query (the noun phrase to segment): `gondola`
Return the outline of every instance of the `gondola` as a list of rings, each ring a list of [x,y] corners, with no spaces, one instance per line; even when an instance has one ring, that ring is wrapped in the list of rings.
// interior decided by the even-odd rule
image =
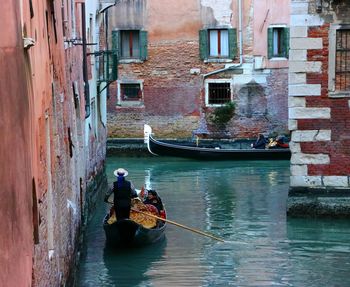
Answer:
[[[198,146],[195,144],[181,144],[159,141],[153,138],[151,126],[145,124],[144,131],[145,138],[144,139],[150,153],[159,156],[171,156],[201,160],[290,160],[291,153],[289,148],[261,149],[243,148],[245,149],[233,148],[222,148],[218,146]]]
[[[140,221],[135,218],[133,218],[133,214],[137,214],[140,213],[134,210],[140,209],[133,204],[131,212],[129,219],[115,220],[111,220],[111,211],[106,214],[103,220],[103,227],[105,232],[106,238],[106,242],[107,246],[114,247],[136,247],[148,245],[156,242],[165,238],[166,222],[161,220],[157,219],[156,220],[155,226],[151,227],[151,228],[146,225],[141,224]],[[165,208],[158,217],[161,218],[166,218]],[[141,213],[147,220],[148,216],[144,214],[146,213],[152,214],[151,212],[143,210]]]

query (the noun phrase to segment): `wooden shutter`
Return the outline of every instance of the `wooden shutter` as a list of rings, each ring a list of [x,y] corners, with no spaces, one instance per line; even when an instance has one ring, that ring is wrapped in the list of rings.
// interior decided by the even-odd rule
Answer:
[[[140,46],[140,59],[144,61],[147,60],[148,54],[148,32],[146,31],[141,30],[139,34]]]
[[[204,29],[199,31],[199,51],[201,60],[204,60],[208,58],[208,30]]]
[[[230,59],[234,59],[237,55],[237,30],[232,28],[231,28],[229,29],[228,30],[229,49],[229,57]]]
[[[268,45],[267,49],[268,59],[271,59],[273,56],[273,28],[268,28],[267,31],[267,36],[268,40],[267,38]]]
[[[116,53],[119,59],[120,53],[120,31],[112,31],[112,51],[113,49]]]
[[[289,28],[284,28],[283,31],[283,38],[282,42],[283,50],[282,49],[283,53],[283,57],[288,58],[289,56],[289,38],[290,40],[289,32]]]
[[[107,73],[107,77],[104,77],[110,81],[114,81],[117,80],[118,76],[118,63],[120,48],[120,31],[112,31],[112,50],[107,56],[107,65],[106,65],[108,70]]]

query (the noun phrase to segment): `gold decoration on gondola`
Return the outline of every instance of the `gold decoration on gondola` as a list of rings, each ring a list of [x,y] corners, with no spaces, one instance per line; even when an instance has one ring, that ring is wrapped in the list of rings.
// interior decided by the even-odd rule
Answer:
[[[157,224],[157,219],[138,212],[136,211],[131,210],[130,213],[130,219],[143,226],[146,228],[152,228],[156,226]],[[136,198],[135,198],[131,200],[131,208],[135,210],[141,211],[147,214],[152,214],[157,216],[158,215],[154,210],[150,210],[148,206],[143,203],[140,199]],[[113,224],[117,220],[114,209],[113,208],[112,214],[108,220],[108,224]]]
[[[157,219],[151,217],[135,211],[131,210],[130,215],[130,219],[143,226],[146,228],[152,228],[156,226],[157,224]],[[133,199],[132,200],[131,205],[132,209],[138,210],[144,212],[148,214],[159,215],[148,208],[148,207],[137,198]]]

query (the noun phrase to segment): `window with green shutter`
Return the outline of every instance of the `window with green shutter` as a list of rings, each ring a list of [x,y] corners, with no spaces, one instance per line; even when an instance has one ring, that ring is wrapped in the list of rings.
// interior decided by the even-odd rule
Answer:
[[[273,58],[278,57],[288,58],[289,54],[289,28],[283,27],[270,27],[267,32],[268,36],[268,57],[269,59]]]
[[[148,36],[147,31],[139,30],[121,30],[119,31],[114,31],[116,35],[115,38],[117,42],[117,47],[119,59],[126,60],[147,60],[147,54]]]
[[[237,36],[236,29],[205,29],[199,31],[199,40],[200,58],[203,60],[211,58],[213,59],[217,58],[226,59],[234,59],[237,53]]]

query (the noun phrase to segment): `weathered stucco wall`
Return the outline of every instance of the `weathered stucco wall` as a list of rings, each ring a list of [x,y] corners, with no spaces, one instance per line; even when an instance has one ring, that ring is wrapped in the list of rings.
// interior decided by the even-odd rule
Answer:
[[[12,287],[19,286],[31,286],[32,272],[33,241],[32,218],[32,197],[31,190],[32,186],[31,145],[32,140],[30,126],[31,117],[29,108],[30,102],[26,77],[30,74],[23,51],[23,45],[20,26],[12,20],[20,18],[19,1],[5,1],[0,12],[0,23],[2,39],[0,43],[0,111],[1,115],[0,126],[1,139],[0,156],[1,165],[0,172],[1,187],[0,192],[0,214],[1,218],[0,225],[0,244],[1,248],[0,263],[1,270],[0,275],[0,285]]]
[[[106,133],[100,120],[100,113],[92,111],[87,120],[85,111],[84,82],[82,71],[83,54],[81,45],[73,45],[74,39],[82,36],[82,13],[83,3],[68,0],[63,3],[50,1],[39,3],[32,1],[7,1],[0,13],[0,20],[2,40],[0,44],[0,107],[1,113],[0,130],[3,135],[0,156],[3,166],[0,170],[1,192],[0,214],[2,219],[0,225],[0,243],[1,247],[0,264],[0,286],[66,286],[77,256],[79,233],[87,211],[98,193],[94,180],[97,176],[101,185],[104,172],[105,146]],[[99,99],[94,88],[89,96],[97,102]],[[84,128],[86,123],[90,124],[86,132]]]
[[[290,10],[290,0],[268,0],[266,1],[254,1],[254,10],[253,23],[254,36],[253,55],[257,56],[260,55],[265,56],[266,66],[270,68],[279,68],[288,67],[288,60],[269,60],[267,56],[267,51],[266,47],[268,46],[267,37],[267,28],[273,25],[286,25],[286,27],[289,27]]]
[[[288,8],[283,8],[281,15],[277,11],[281,10],[275,1],[269,1],[262,7],[251,1],[242,1],[242,20],[243,62],[238,72],[234,71],[216,72],[232,64],[239,65],[239,52],[233,61],[202,61],[199,55],[199,30],[216,27],[237,29],[237,35],[239,26],[239,0],[213,1],[209,0],[195,1],[120,1],[111,11],[110,32],[115,30],[134,29],[135,25],[130,19],[140,18],[136,26],[142,25],[138,28],[148,32],[148,58],[144,61],[120,61],[118,68],[118,79],[121,83],[136,81],[142,82],[143,99],[138,105],[120,104],[118,100],[118,83],[112,84],[109,91],[108,112],[108,136],[113,137],[143,137],[143,123],[151,124],[158,136],[175,137],[190,137],[197,128],[204,112],[206,119],[213,109],[205,106],[205,94],[206,80],[223,79],[230,83],[236,107],[236,114],[227,127],[232,137],[255,137],[258,132],[272,133],[287,132],[287,82],[285,69],[287,61],[276,61],[271,67],[283,67],[278,74],[273,70],[267,69],[267,65],[255,68],[254,63],[255,52],[266,56],[267,39],[263,39],[263,45],[260,37],[266,37],[266,30],[262,35],[256,32],[258,25],[254,20],[255,14],[259,14],[258,9],[271,9],[270,22],[281,22],[289,25]],[[242,99],[242,94],[246,94],[248,89],[250,101]],[[260,110],[255,111],[253,103],[259,103]],[[261,89],[256,94],[253,85],[258,85]],[[133,15],[127,17],[121,11],[127,11]],[[239,35],[237,36],[237,47],[239,51]],[[281,4],[288,7],[287,0]],[[242,112],[250,109],[254,111]]]

